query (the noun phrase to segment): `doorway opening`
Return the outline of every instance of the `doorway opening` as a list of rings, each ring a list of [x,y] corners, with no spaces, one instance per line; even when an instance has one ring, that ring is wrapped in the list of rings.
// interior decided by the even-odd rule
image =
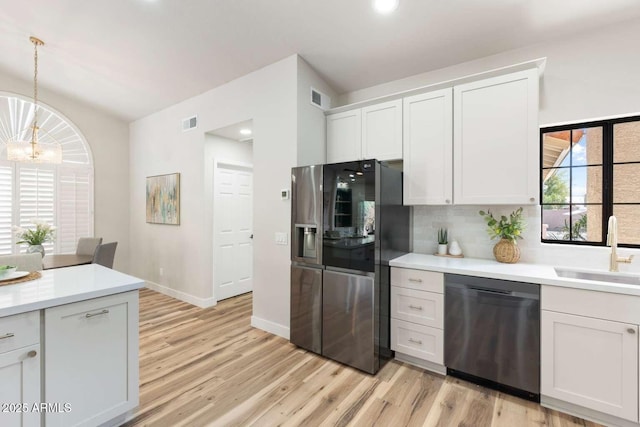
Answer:
[[[252,121],[249,120],[219,129],[206,134],[207,151],[213,160],[213,293],[215,300],[219,301],[252,291],[253,287],[253,134]]]

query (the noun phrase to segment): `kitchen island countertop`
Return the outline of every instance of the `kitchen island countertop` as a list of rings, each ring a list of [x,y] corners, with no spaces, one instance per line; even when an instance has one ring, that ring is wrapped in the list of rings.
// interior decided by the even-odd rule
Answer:
[[[640,286],[631,284],[615,283],[593,280],[578,279],[561,277],[556,273],[554,266],[549,265],[521,263],[511,264],[500,263],[494,260],[467,258],[450,258],[414,253],[410,253],[394,259],[389,262],[390,266],[447,273],[533,283],[552,286],[556,286],[640,296]],[[584,269],[570,268],[576,270],[595,272],[607,274],[606,270]]]
[[[27,312],[99,297],[135,290],[144,287],[144,281],[142,280],[96,264],[85,265],[41,271],[42,278],[17,284],[0,286],[0,317]]]

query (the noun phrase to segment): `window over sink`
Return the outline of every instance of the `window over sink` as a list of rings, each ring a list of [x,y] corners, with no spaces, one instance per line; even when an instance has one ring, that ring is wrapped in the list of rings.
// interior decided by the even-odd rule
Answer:
[[[618,218],[619,246],[640,247],[640,149],[640,116],[634,116],[600,121],[580,123],[542,128],[540,132],[541,154],[540,190],[542,230],[541,240],[546,243],[564,243],[603,246],[606,242],[608,216],[614,215]]]

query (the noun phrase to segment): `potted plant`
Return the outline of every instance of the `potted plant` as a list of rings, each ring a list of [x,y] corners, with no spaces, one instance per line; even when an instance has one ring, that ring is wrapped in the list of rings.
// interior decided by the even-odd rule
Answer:
[[[448,237],[448,230],[445,228],[440,228],[438,231],[438,252],[436,252],[440,255],[446,255],[447,253]]]
[[[17,239],[17,244],[28,244],[27,253],[40,253],[44,258],[44,250],[43,243],[49,241],[53,241],[55,237],[55,227],[37,219],[34,219],[30,221],[35,224],[35,228],[29,228],[27,229],[19,227],[14,227],[14,232]]]
[[[520,249],[517,244],[517,239],[522,239],[522,233],[526,225],[523,216],[523,208],[521,207],[509,215],[509,217],[503,215],[497,220],[488,209],[487,212],[479,211],[479,214],[484,217],[487,224],[487,231],[491,239],[500,238],[494,247],[493,252],[497,261],[505,263],[516,263],[520,258]]]

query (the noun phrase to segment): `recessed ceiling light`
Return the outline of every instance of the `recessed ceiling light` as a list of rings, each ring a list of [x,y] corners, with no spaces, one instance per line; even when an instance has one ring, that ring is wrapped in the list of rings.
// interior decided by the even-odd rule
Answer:
[[[387,14],[392,12],[397,9],[400,0],[373,0],[373,6],[374,10],[381,14]]]
[[[252,133],[253,132],[249,129],[241,129],[240,132],[240,134],[245,135],[251,135]]]

